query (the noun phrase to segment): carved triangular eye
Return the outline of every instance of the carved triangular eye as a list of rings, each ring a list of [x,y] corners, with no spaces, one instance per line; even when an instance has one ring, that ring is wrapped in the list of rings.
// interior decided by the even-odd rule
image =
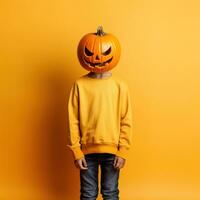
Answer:
[[[94,54],[85,47],[85,52],[87,56],[92,56]]]
[[[103,55],[109,55],[111,51],[111,46],[109,49],[104,52],[103,51]]]

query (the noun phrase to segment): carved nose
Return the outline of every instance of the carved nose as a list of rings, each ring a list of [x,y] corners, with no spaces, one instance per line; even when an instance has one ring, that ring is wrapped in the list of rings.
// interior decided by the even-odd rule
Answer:
[[[100,60],[99,56],[97,54],[96,59],[96,60]]]

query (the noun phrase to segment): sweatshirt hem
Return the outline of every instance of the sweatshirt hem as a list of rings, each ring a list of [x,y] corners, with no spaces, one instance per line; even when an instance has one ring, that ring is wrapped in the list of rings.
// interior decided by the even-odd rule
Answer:
[[[93,143],[89,144],[82,144],[82,148],[81,149],[84,155],[86,154],[95,153],[109,153],[114,154],[116,155],[118,151],[118,145],[116,144],[96,144]]]

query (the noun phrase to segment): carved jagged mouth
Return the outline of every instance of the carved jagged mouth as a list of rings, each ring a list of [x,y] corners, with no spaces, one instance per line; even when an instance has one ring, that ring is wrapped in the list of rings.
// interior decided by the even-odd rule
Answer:
[[[95,66],[101,67],[107,65],[112,61],[113,57],[110,58],[110,59],[102,63],[93,63],[86,60],[85,59],[84,57],[84,61],[88,64],[93,67],[97,67]]]

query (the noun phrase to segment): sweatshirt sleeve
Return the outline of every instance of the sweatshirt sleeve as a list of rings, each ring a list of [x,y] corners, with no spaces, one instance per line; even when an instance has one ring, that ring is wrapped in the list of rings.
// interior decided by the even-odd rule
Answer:
[[[123,85],[121,93],[121,100],[122,98],[121,105],[121,113],[120,130],[120,134],[118,146],[118,150],[116,155],[125,159],[127,158],[127,156],[128,150],[129,150],[132,143],[132,110],[130,93],[129,89],[126,83],[123,83]]]
[[[67,121],[67,144],[66,146],[71,150],[73,154],[74,160],[84,157],[84,155],[81,149],[81,145],[80,142],[81,136],[79,126],[79,103],[78,88],[76,83],[75,81],[70,91],[68,102]]]

